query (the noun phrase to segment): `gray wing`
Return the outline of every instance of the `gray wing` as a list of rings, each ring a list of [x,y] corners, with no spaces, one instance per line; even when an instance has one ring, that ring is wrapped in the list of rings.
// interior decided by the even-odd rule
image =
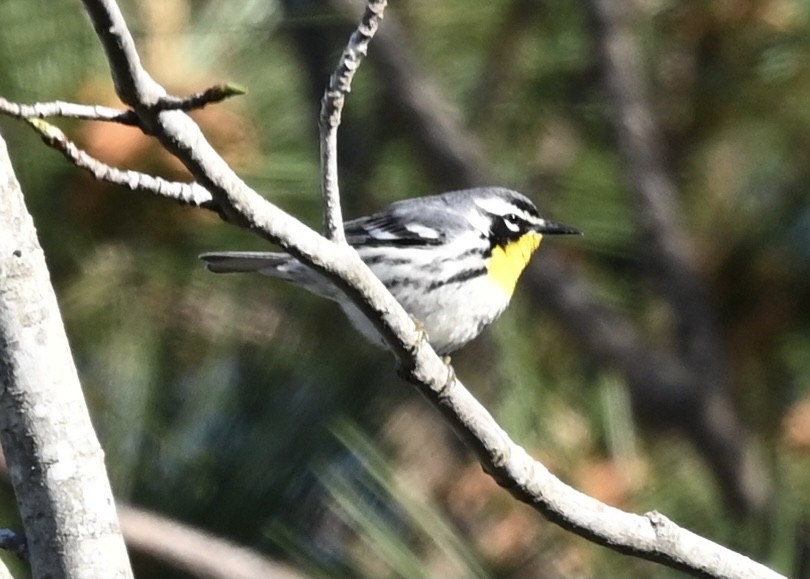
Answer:
[[[348,243],[355,247],[378,247],[382,246],[395,247],[423,246],[440,245],[446,242],[446,233],[449,223],[460,218],[438,207],[414,204],[412,200],[406,204],[394,203],[382,212],[356,219],[345,224],[345,230]]]

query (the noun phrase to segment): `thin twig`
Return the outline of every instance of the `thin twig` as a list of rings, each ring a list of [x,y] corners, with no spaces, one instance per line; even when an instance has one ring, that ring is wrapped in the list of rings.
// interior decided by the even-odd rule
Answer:
[[[196,182],[186,183],[171,181],[137,171],[119,169],[106,164],[85,152],[74,143],[57,127],[40,119],[27,119],[28,124],[32,126],[46,144],[62,153],[74,165],[89,172],[100,181],[122,186],[134,191],[142,191],[161,197],[167,198],[185,205],[190,205],[216,211],[217,207],[210,193]]]
[[[132,126],[138,126],[138,117],[132,112],[99,105],[86,105],[75,103],[59,101],[24,104],[9,101],[0,96],[0,113],[23,119],[59,117],[86,120],[107,121]]]
[[[59,117],[86,120],[113,122],[130,126],[140,126],[139,118],[133,111],[98,105],[87,105],[62,101],[42,102],[30,104],[16,103],[0,96],[0,113],[20,119],[45,118]],[[159,110],[174,110],[191,111],[246,93],[246,89],[236,84],[230,83],[215,85],[197,93],[181,97],[171,95],[161,96],[154,107]]]
[[[236,84],[229,83],[225,84],[214,85],[200,92],[182,97],[167,95],[159,99],[158,104],[154,107],[160,110],[177,110],[188,111],[200,109],[210,104],[214,104],[235,96],[240,96],[246,94],[246,89]]]
[[[324,207],[324,222],[325,236],[334,242],[345,243],[339,191],[337,147],[337,133],[346,96],[350,91],[353,77],[367,53],[369,44],[381,23],[387,0],[370,0],[367,4],[359,25],[352,34],[335,70],[329,79],[329,83],[322,99],[319,123],[322,182],[322,192]]]

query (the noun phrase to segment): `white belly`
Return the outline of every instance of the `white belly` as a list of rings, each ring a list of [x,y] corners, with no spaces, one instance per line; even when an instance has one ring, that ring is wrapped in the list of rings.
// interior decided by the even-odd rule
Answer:
[[[409,299],[412,293],[394,289],[393,294],[409,314],[421,323],[428,336],[432,346],[440,354],[447,354],[459,348],[477,336],[484,328],[498,317],[508,306],[509,298],[501,288],[485,275],[459,284],[449,284],[431,291],[428,299]],[[338,301],[355,327],[373,343],[382,345],[382,338],[373,326],[354,305],[344,300]],[[430,307],[422,307],[426,303],[430,303]]]

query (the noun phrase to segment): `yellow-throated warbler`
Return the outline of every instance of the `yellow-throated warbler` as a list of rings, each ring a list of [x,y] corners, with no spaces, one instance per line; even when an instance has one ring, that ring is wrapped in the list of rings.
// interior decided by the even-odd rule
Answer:
[[[455,351],[476,337],[507,308],[519,277],[545,234],[578,234],[577,229],[543,219],[531,201],[519,193],[505,188],[488,187],[464,190],[395,202],[380,212],[345,223],[347,241],[411,316],[421,322],[434,349],[441,355]],[[380,344],[381,339],[373,327],[343,293],[324,277],[287,254],[260,252],[223,252],[201,254],[209,270],[216,273],[256,272],[296,283],[317,294],[338,302],[356,327],[372,342]]]

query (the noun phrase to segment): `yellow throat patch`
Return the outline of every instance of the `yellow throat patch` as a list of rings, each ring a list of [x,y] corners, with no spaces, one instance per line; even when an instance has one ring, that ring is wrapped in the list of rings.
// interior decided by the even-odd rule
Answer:
[[[515,289],[518,280],[533,254],[541,243],[542,235],[536,232],[530,232],[505,246],[497,246],[493,249],[491,258],[488,267],[488,276],[511,297]]]

